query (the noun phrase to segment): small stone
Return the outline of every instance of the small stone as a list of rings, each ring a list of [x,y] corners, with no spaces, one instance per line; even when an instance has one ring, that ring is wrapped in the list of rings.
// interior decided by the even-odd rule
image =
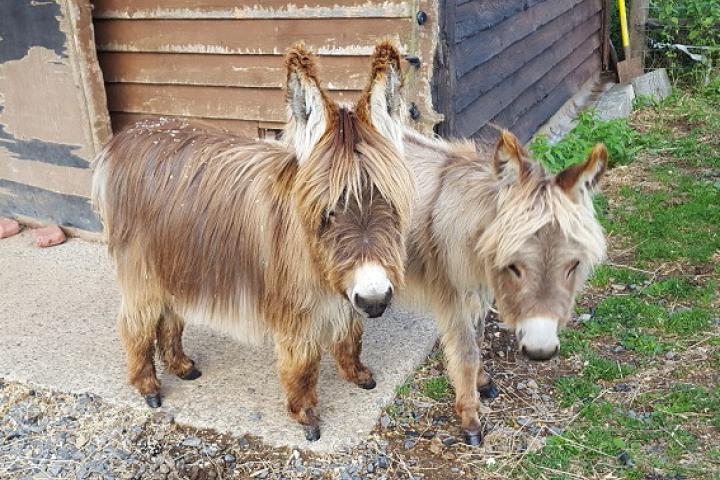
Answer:
[[[533,390],[537,390],[539,387],[537,383],[532,379],[530,379],[526,381],[526,385],[528,389]]]
[[[437,415],[432,417],[432,423],[435,425],[446,423],[449,421],[449,417],[444,415]]]
[[[611,287],[614,291],[620,292],[626,290],[626,285],[620,284],[612,284]]]
[[[677,355],[676,353],[672,351],[668,351],[665,355],[665,358],[668,360],[673,360],[675,359]]]
[[[167,474],[170,472],[170,468],[165,464],[163,464],[159,467],[158,471],[162,474]]]
[[[76,448],[80,449],[81,448],[85,445],[86,445],[89,439],[85,436],[83,434],[79,434],[76,438],[75,443]]]
[[[229,464],[234,463],[236,462],[236,458],[234,455],[230,454],[227,454],[223,457],[225,462]]]
[[[625,351],[625,349],[622,345],[618,345],[614,347],[613,350],[614,353],[621,353]]]
[[[20,226],[18,222],[14,220],[5,218],[0,218],[0,239],[7,238],[16,235],[20,230]]]
[[[521,382],[517,384],[517,390],[525,390],[527,388],[525,383]]]
[[[540,396],[543,401],[547,403],[552,402],[552,397],[546,394],[543,394]]]
[[[389,466],[389,462],[388,458],[384,455],[378,455],[375,460],[375,463],[378,468],[383,469],[387,469]]]
[[[615,385],[613,388],[614,391],[619,392],[626,392],[630,390],[631,388],[628,384],[624,383],[622,383]]]
[[[404,448],[407,450],[413,449],[417,442],[417,439],[412,438],[410,439],[406,439],[404,443]]]
[[[443,445],[448,446],[448,447],[454,445],[456,442],[457,444],[457,439],[453,436],[447,436],[449,437],[445,437],[442,441]]]
[[[563,429],[560,428],[555,426],[550,426],[549,428],[548,426],[548,431],[553,435],[558,435],[558,436],[563,434]]]
[[[375,465],[372,463],[368,463],[366,467],[367,474],[368,473],[374,473],[375,469]]]
[[[583,313],[585,314],[581,314],[578,318],[578,321],[581,323],[587,322],[587,321],[591,320],[592,316],[588,313]]]
[[[618,457],[619,462],[624,466],[628,467],[632,467],[634,464],[634,462],[630,456],[627,452],[622,452]]]
[[[52,225],[40,228],[33,229],[32,233],[35,240],[35,244],[39,247],[45,248],[61,244],[66,241],[66,236],[60,227],[56,225]]]
[[[425,439],[433,439],[435,436],[436,435],[434,431],[428,430],[426,431],[424,431],[421,436]]]
[[[390,416],[386,414],[383,414],[380,419],[380,423],[382,427],[382,428],[386,429],[391,427],[394,423]]]
[[[432,453],[437,455],[441,453],[443,449],[443,445],[439,438],[435,437],[431,442],[430,446],[429,448]]]
[[[200,446],[202,442],[201,439],[196,436],[188,436],[182,441],[182,445],[185,446],[189,447],[196,448]]]
[[[533,422],[530,418],[520,416],[522,417],[517,417],[517,422],[520,426],[529,428],[529,427],[533,426]]]

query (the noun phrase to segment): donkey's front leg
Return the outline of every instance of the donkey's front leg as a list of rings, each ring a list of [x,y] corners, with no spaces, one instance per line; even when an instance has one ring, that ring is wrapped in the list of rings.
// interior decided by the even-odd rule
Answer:
[[[474,325],[468,315],[463,315],[458,311],[452,311],[440,317],[441,340],[443,345],[446,358],[448,373],[456,392],[456,399],[455,408],[460,417],[467,443],[471,445],[480,445],[482,437],[482,429],[478,415],[479,401],[477,391],[477,375],[480,361],[479,350],[476,342]]]
[[[362,346],[363,324],[353,312],[351,324],[345,337],[333,345],[332,351],[337,363],[340,372],[344,379],[353,383],[364,389],[373,389],[376,385],[372,372],[361,362],[360,357]]]
[[[319,345],[313,345],[305,343],[286,341],[277,343],[279,376],[286,393],[288,411],[293,418],[303,426],[306,439],[313,442],[320,438],[319,419],[314,411],[317,404],[317,394],[316,389],[319,373],[321,353]]]
[[[476,342],[480,353],[477,377],[477,389],[481,397],[486,398],[495,398],[499,396],[499,390],[492,380],[491,376],[487,373],[486,373],[482,356],[482,352],[484,343],[485,324],[485,320],[487,313],[487,309],[482,309],[478,315],[476,322]]]

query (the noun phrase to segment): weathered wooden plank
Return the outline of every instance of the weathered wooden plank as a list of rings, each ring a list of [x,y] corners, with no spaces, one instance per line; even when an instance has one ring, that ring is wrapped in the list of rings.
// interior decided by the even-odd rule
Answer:
[[[523,139],[523,141],[536,131],[526,126],[535,122],[544,122],[554,114],[556,110],[537,110],[546,98],[558,90],[558,86],[564,83],[572,84],[578,88],[594,73],[601,69],[597,68],[593,71],[588,71],[589,65],[597,67],[597,63],[593,63],[592,58],[599,55],[597,48],[586,55],[570,55],[545,77],[530,88],[526,90],[506,108],[488,122],[477,132],[472,135],[476,138],[495,140],[495,129],[500,128],[507,128]],[[544,114],[545,118],[539,118]],[[568,95],[565,100],[571,97]]]
[[[293,44],[302,41],[317,54],[332,55],[370,55],[378,38],[390,37],[404,45],[411,36],[412,24],[409,19],[357,18],[331,19],[290,19],[270,20],[266,19],[218,20],[99,20],[95,21],[96,41],[99,51],[199,53],[234,54],[281,54]]]
[[[102,225],[95,213],[88,198],[74,195],[63,194],[7,180],[0,179],[0,215],[9,216],[23,216],[64,226],[98,232],[102,230]]]
[[[286,74],[282,55],[223,55],[115,52],[99,53],[99,60],[106,82],[117,82],[249,87],[280,88],[284,87]],[[332,89],[347,90],[362,90],[368,79],[369,58],[362,56],[318,56],[319,74],[322,84]]]
[[[444,120],[438,125],[438,134],[447,137],[454,135],[454,128],[455,110],[453,104],[453,98],[456,93],[456,79],[452,62],[451,50],[454,44],[454,38],[456,27],[456,7],[455,0],[445,0],[441,6],[439,23],[440,29],[436,53],[435,72],[433,78],[434,98],[435,109],[444,116]]]
[[[465,108],[477,98],[490,90],[563,37],[574,29],[594,29],[599,28],[595,15],[601,8],[601,0],[585,0],[580,4],[548,23],[542,26],[533,34],[507,48],[496,56],[469,72],[458,80],[457,94],[454,100],[456,109],[461,110]],[[560,45],[555,48],[571,48],[571,46]]]
[[[456,28],[455,41],[459,43],[481,31],[490,28],[500,22],[521,11],[525,8],[525,0],[486,0],[484,1],[476,0],[459,5],[456,12]]]
[[[92,171],[88,168],[78,168],[55,165],[40,161],[30,161],[3,155],[0,171],[0,178],[56,192],[67,194],[89,197],[91,184]],[[0,155],[4,153],[0,147]]]
[[[143,18],[164,19],[173,18],[177,19],[188,18],[306,18],[389,17],[411,17],[412,2],[397,0],[260,0],[251,1],[225,0],[164,0],[160,3],[156,0],[94,0],[94,16],[101,19],[116,18]]]
[[[514,131],[520,132],[519,137],[523,142],[527,142],[537,130],[571,98],[593,74],[601,70],[601,56],[598,48],[577,68],[544,97],[541,101],[537,103],[510,128]]]
[[[193,117],[170,115],[162,115],[164,117],[172,118],[189,122],[200,127],[206,127],[212,129],[220,129],[234,134],[251,138],[256,138],[258,134],[259,122],[255,120],[236,120]],[[117,133],[137,122],[143,120],[158,118],[161,115],[117,112],[111,112],[113,131]]]
[[[111,112],[117,112],[225,119],[256,120],[284,122],[286,118],[285,95],[281,89],[210,87],[198,86],[135,84],[114,83],[106,86],[108,97],[108,107]],[[351,102],[359,96],[359,91],[333,91],[330,96],[339,101]]]
[[[506,108],[527,89],[533,86],[550,72],[557,68],[557,64],[561,62],[569,56],[583,59],[599,45],[599,37],[596,31],[578,28],[559,40],[550,48],[525,65],[509,78],[477,100],[457,115],[458,132],[463,136],[470,136],[480,127],[488,122]],[[580,46],[575,49],[576,44]]]
[[[583,0],[546,0],[546,1],[514,15],[490,29],[484,30],[458,44],[455,51],[457,68],[457,75],[461,77],[477,66],[487,61],[509,46],[533,33],[541,26],[551,21],[572,8]]]

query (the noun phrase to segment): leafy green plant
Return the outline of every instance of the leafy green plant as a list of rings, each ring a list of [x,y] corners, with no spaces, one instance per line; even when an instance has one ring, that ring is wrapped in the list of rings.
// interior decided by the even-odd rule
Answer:
[[[553,172],[557,172],[571,165],[584,161],[594,145],[598,143],[604,143],[608,149],[608,160],[611,167],[616,165],[630,163],[639,149],[639,135],[629,126],[624,118],[605,122],[598,120],[592,111],[586,111],[579,115],[577,124],[562,140],[555,144],[550,144],[545,136],[537,136],[529,146],[535,158]]]

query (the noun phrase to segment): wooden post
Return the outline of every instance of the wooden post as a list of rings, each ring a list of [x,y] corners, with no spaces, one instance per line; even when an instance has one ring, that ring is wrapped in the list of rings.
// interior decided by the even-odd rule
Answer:
[[[456,82],[456,74],[454,60],[455,16],[456,0],[445,0],[440,3],[440,36],[437,47],[436,56],[436,71],[434,77],[436,92],[435,102],[437,111],[444,116],[444,121],[438,125],[438,133],[442,136],[448,138],[456,135],[455,124],[454,97]]]
[[[641,59],[641,63],[644,68],[645,62],[646,40],[645,30],[649,5],[649,0],[632,0],[629,22],[630,46],[633,57]]]

